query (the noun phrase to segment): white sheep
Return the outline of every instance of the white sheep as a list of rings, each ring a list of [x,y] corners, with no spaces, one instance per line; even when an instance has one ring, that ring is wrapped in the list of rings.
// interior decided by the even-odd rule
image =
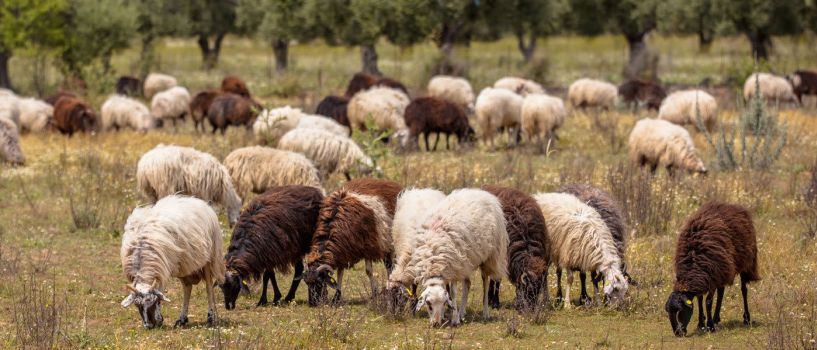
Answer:
[[[569,87],[567,99],[570,105],[575,108],[578,107],[582,108],[593,107],[601,108],[607,110],[611,109],[616,105],[618,97],[618,88],[614,85],[605,81],[584,78],[574,81]]]
[[[276,186],[293,185],[311,186],[322,190],[320,175],[318,170],[309,159],[298,153],[259,146],[252,146],[237,149],[231,152],[224,160],[224,165],[230,174],[235,187],[239,195],[246,200],[250,192],[258,194],[263,193],[268,189]]]
[[[793,88],[790,82],[785,78],[766,73],[754,73],[746,79],[743,89],[743,94],[745,101],[749,101],[755,96],[757,84],[760,88],[760,97],[767,101],[776,103],[781,102],[788,102],[797,103],[796,95],[794,95]]]
[[[156,94],[151,101],[151,116],[156,120],[172,119],[175,128],[177,119],[184,119],[188,113],[191,96],[186,88],[176,86]]]
[[[628,289],[628,283],[620,269],[621,263],[616,246],[611,233],[600,215],[591,207],[587,205],[573,195],[562,193],[539,193],[533,196],[539,205],[547,224],[547,232],[550,243],[550,261],[555,263],[558,268],[567,272],[567,283],[565,308],[571,308],[570,290],[573,280],[573,271],[590,272],[596,272],[603,276],[607,283],[604,289],[605,296],[612,302],[619,302]],[[560,276],[557,276],[557,283],[560,284]],[[560,286],[557,294],[561,295]]]
[[[716,99],[705,91],[692,89],[674,92],[668,96],[662,101],[658,114],[658,119],[666,120],[679,125],[698,125],[697,118],[699,115],[703,124],[706,129],[712,131],[717,121],[717,117],[718,107]]]
[[[44,101],[34,98],[24,98],[19,100],[20,120],[21,132],[40,132],[45,131],[53,120],[54,107]]]
[[[125,224],[120,254],[123,271],[128,282],[129,294],[121,303],[124,308],[133,304],[137,305],[144,327],[149,329],[162,326],[161,306],[162,302],[170,302],[163,293],[171,278],[178,278],[183,284],[183,301],[179,318],[176,322],[175,326],[185,326],[188,321],[188,309],[192,286],[204,280],[208,301],[208,324],[213,325],[216,320],[216,310],[214,285],[222,283],[225,272],[225,266],[223,256],[223,238],[217,215],[204,201],[191,197],[173,195],[162,198],[152,206],[135,208]]]
[[[652,119],[642,119],[636,123],[629,137],[628,143],[630,160],[639,166],[650,165],[653,172],[660,166],[665,168],[671,173],[677,168],[704,173],[708,172],[697,152],[692,139],[687,130],[682,127],[664,120]]]
[[[109,131],[113,129],[119,130],[119,128],[130,127],[136,131],[145,132],[152,128],[155,122],[148,107],[141,102],[132,98],[122,95],[111,95],[103,104],[101,108],[101,125],[103,131]]]
[[[494,88],[505,89],[524,96],[532,94],[545,94],[546,92],[544,88],[539,84],[531,80],[517,77],[503,77],[496,81],[493,86]]]
[[[22,152],[19,142],[19,133],[16,125],[10,120],[0,116],[0,158],[14,165],[24,165],[25,161],[25,158]]]
[[[486,144],[490,144],[492,150],[494,147],[494,138],[498,129],[503,128],[514,130],[512,142],[516,142],[518,134],[521,120],[521,110],[523,102],[523,98],[517,94],[505,89],[489,88],[485,88],[480,93],[477,99],[475,108],[476,112],[476,121],[481,130],[483,140]]]
[[[483,284],[483,318],[488,319],[488,288],[490,279],[499,281],[507,275],[507,251],[509,239],[506,229],[506,224],[499,200],[488,192],[476,189],[460,189],[453,192],[432,209],[432,214],[423,225],[424,231],[422,241],[414,249],[401,274],[391,276],[392,281],[400,282],[405,285],[410,283],[423,284],[424,290],[418,299],[417,311],[425,304],[429,304],[431,323],[435,325],[441,324],[443,313],[448,305],[452,310],[452,324],[457,325],[464,319],[472,274],[477,269],[481,269]],[[458,307],[455,303],[456,283],[462,282],[462,301]],[[451,296],[446,290],[447,283],[451,285]]]
[[[278,143],[277,148],[300,153],[313,162],[318,169],[321,175],[325,178],[334,173],[344,173],[349,180],[350,172],[354,169],[363,174],[367,174],[372,171],[374,166],[373,162],[353,140],[344,136],[339,136],[319,129],[295,128],[284,135]]]
[[[556,130],[563,125],[567,114],[563,102],[560,98],[542,94],[532,94],[525,97],[521,109],[521,129],[531,142],[536,137],[540,143],[556,138]]]
[[[212,155],[187,147],[160,144],[143,155],[138,162],[136,177],[138,189],[152,202],[167,196],[178,193],[197,197],[211,203],[218,203],[226,209],[230,226],[234,225],[238,218],[242,203],[234,188],[230,175],[225,167]]]
[[[268,144],[272,146],[276,145],[282,136],[291,130],[297,127],[301,118],[307,115],[300,109],[287,106],[271,109],[265,109],[257,118],[253,125],[253,131],[256,141],[260,144]]]
[[[12,91],[8,89],[2,88],[0,88],[0,96],[16,96],[16,94]]]
[[[178,84],[176,78],[172,77],[173,76],[157,73],[150,73],[145,79],[143,85],[143,89],[144,97],[149,100],[153,98],[157,93],[164,91],[177,86]]]
[[[15,95],[0,95],[0,118],[4,118],[9,120],[13,122],[16,126],[20,126],[20,112],[19,103],[20,99]]]
[[[313,115],[306,115],[301,117],[296,127],[299,128],[307,128],[327,131],[339,136],[348,137],[350,134],[350,129],[332,119],[323,116]]]
[[[470,83],[466,79],[452,76],[439,75],[433,77],[428,83],[427,88],[429,96],[442,98],[461,106],[465,111],[472,112],[474,108],[475,96]]]
[[[374,126],[381,130],[390,130],[394,132],[405,130],[406,126],[403,117],[404,112],[410,101],[409,97],[401,91],[396,89],[378,86],[357,93],[350,100],[347,108],[347,112],[351,128],[358,130],[365,130],[367,121],[373,122]]]

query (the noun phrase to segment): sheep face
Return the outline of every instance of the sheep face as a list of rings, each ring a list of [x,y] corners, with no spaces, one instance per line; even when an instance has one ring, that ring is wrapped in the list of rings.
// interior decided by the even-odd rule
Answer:
[[[421,310],[423,306],[427,304],[429,309],[430,322],[432,326],[441,326],[442,324],[443,316],[447,307],[454,308],[454,304],[449,295],[442,280],[436,278],[428,281],[425,288],[418,301],[415,311]]]
[[[161,313],[161,303],[170,301],[158,289],[152,288],[148,289],[144,288],[135,288],[128,286],[132,292],[122,301],[121,305],[126,308],[132,304],[136,305],[144,326],[147,330],[162,326],[163,320]],[[147,290],[143,292],[138,289]]]
[[[79,122],[80,129],[85,132],[97,132],[98,128],[97,118],[93,110],[89,108],[84,108],[78,113],[77,117]]]
[[[521,277],[516,289],[515,309],[520,312],[533,310],[535,308],[538,297],[542,290],[544,285],[544,280],[543,276],[536,276],[532,273],[526,272]]]
[[[687,156],[685,161],[687,168],[691,171],[702,174],[707,174],[708,170],[701,159],[696,155],[692,155]]]
[[[693,300],[694,296],[687,293],[677,292],[673,292],[670,296],[665,306],[671,325],[674,334],[679,337],[685,336],[687,331],[687,326],[691,320],[694,308],[693,305]]]
[[[620,272],[616,271],[609,271],[605,273],[605,280],[607,281],[607,285],[605,286],[603,291],[605,296],[607,300],[610,304],[615,305],[623,299],[628,288],[628,284],[624,276]]]
[[[221,286],[224,295],[225,305],[225,309],[230,310],[235,309],[235,304],[237,299],[239,295],[242,290],[242,287],[247,287],[243,280],[241,276],[237,273],[233,271],[228,271],[225,275],[224,283]]]
[[[304,273],[303,281],[308,285],[308,302],[309,306],[314,307],[327,301],[328,287],[335,289],[339,288],[338,287],[336,282],[332,276],[332,269],[329,265],[323,264],[316,268],[310,267]]]

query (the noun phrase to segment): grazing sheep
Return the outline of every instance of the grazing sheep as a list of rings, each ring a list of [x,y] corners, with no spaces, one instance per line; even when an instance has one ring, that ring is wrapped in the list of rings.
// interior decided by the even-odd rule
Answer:
[[[16,94],[11,90],[3,88],[0,88],[0,97],[5,96],[9,96],[16,97]]]
[[[392,181],[373,179],[357,179],[348,182],[340,189],[327,196],[322,203],[317,228],[314,234],[309,254],[306,256],[307,270],[304,279],[309,288],[309,306],[315,306],[325,301],[327,296],[327,286],[336,290],[332,303],[340,302],[342,293],[343,271],[361,260],[365,260],[365,269],[369,278],[372,295],[376,294],[377,288],[372,269],[372,261],[383,260],[387,270],[391,270],[393,248],[391,234],[392,220],[395,212],[396,200],[403,187]],[[337,280],[332,278],[333,270],[337,270]]]
[[[151,101],[151,114],[154,119],[164,121],[164,119],[168,119],[172,120],[175,129],[177,119],[183,121],[189,110],[189,106],[191,98],[186,88],[177,86],[158,93],[154,95]]]
[[[155,202],[164,197],[178,193],[193,196],[212,203],[218,203],[226,209],[229,225],[233,226],[237,220],[241,206],[241,199],[234,189],[230,175],[225,167],[212,155],[187,147],[160,144],[143,155],[138,162],[136,177],[138,189],[145,195],[150,202]]]
[[[347,107],[349,102],[349,98],[340,96],[326,96],[318,105],[316,109],[315,114],[331,118],[342,125],[350,128],[350,134],[351,130],[349,119],[348,120]]]
[[[54,127],[63,134],[71,136],[76,132],[93,132],[97,130],[98,126],[98,122],[96,114],[87,103],[75,97],[65,96],[58,100],[54,108]]]
[[[224,165],[228,171],[238,194],[245,199],[249,196],[250,192],[260,194],[275,186],[295,185],[311,186],[322,190],[319,172],[310,160],[298,153],[259,146],[254,146],[236,149],[224,159]]]
[[[194,129],[198,131],[200,125],[203,133],[205,130],[204,120],[207,119],[208,110],[212,104],[214,99],[223,93],[221,90],[207,90],[197,93],[191,100],[189,107],[191,118],[194,123]]]
[[[624,102],[634,109],[641,105],[645,105],[649,109],[658,110],[662,101],[667,95],[666,90],[660,85],[654,82],[639,80],[629,80],[618,86],[618,93]]]
[[[333,120],[321,116],[308,115],[301,117],[296,127],[301,128],[316,129],[326,131],[342,137],[348,137],[350,134],[350,130],[348,127],[344,126]]]
[[[754,73],[746,79],[743,90],[743,96],[745,101],[749,101],[755,96],[757,87],[759,84],[761,98],[770,103],[791,102],[797,102],[792,85],[789,81],[782,77],[766,73]]]
[[[406,285],[410,283],[422,284],[424,288],[416,306],[416,311],[428,303],[431,325],[441,325],[444,312],[448,306],[452,311],[451,325],[458,325],[465,317],[471,276],[476,268],[482,271],[483,293],[483,318],[488,319],[489,296],[488,291],[490,279],[499,281],[507,275],[508,253],[509,240],[501,205],[495,196],[485,191],[476,189],[461,189],[454,191],[435,207],[423,225],[422,242],[416,245],[412,254],[401,274],[392,274],[391,280],[400,282]],[[455,305],[457,282],[462,282],[462,298],[460,306]],[[450,284],[451,294],[445,289]]]
[[[732,284],[736,275],[740,275],[744,314],[742,322],[746,325],[751,324],[747,295],[747,284],[759,280],[756,235],[751,214],[742,206],[718,202],[709,202],[689,217],[681,229],[679,234],[675,257],[675,266],[676,276],[674,286],[665,307],[675,336],[684,336],[693,313],[693,298],[698,297],[698,328],[714,332],[716,326],[720,321],[720,312],[725,286]],[[717,291],[717,299],[714,316],[712,314],[712,300]],[[706,292],[706,323],[704,323],[703,297]]]
[[[691,137],[687,130],[682,127],[664,120],[652,119],[642,119],[636,123],[630,135],[628,143],[630,160],[639,166],[650,165],[653,174],[659,166],[667,169],[668,173],[672,174],[677,167],[692,172],[706,173],[707,170],[702,160],[698,155]]]
[[[567,97],[568,101],[572,107],[586,108],[591,107],[601,108],[607,110],[613,108],[617,102],[618,88],[614,85],[604,81],[582,78],[572,83],[569,88]]]
[[[701,90],[685,90],[675,92],[669,95],[661,104],[658,114],[658,119],[662,119],[680,125],[694,125],[697,129],[698,123],[697,119],[699,115],[704,126],[707,130],[712,131],[717,121],[717,115],[718,107],[716,99],[711,95]]]
[[[117,79],[115,90],[117,95],[130,96],[139,96],[141,92],[141,81],[137,78],[130,76],[122,76]]]
[[[264,144],[268,144],[273,146],[277,144],[282,136],[291,130],[296,128],[301,118],[306,115],[298,108],[293,108],[288,106],[277,108],[264,110],[257,118],[253,125],[253,132],[257,143]]]
[[[66,97],[79,98],[79,97],[76,93],[61,90],[45,98],[44,101],[49,104],[55,107],[60,98]]]
[[[432,77],[429,82],[427,88],[429,96],[441,98],[445,99],[458,105],[466,112],[471,113],[474,108],[475,96],[472,88],[468,80],[458,77],[440,75]]]
[[[406,126],[403,117],[405,109],[410,103],[408,96],[404,93],[398,90],[386,87],[373,87],[373,88],[357,93],[350,100],[347,109],[348,116],[351,128],[359,130],[366,130],[366,121],[372,121],[376,128],[383,130],[390,130],[394,132],[406,129]]]
[[[535,137],[540,145],[550,141],[557,137],[556,132],[564,123],[567,113],[565,109],[563,101],[559,98],[543,94],[533,94],[525,97],[522,104],[521,111],[521,129],[531,143]]]
[[[155,126],[155,122],[147,106],[137,100],[121,95],[111,95],[101,107],[101,126],[103,131],[110,131],[112,128],[118,130],[123,127],[129,127],[140,132],[146,132]]]
[[[557,299],[562,299],[561,282],[561,270],[567,271],[567,283],[565,308],[572,307],[570,295],[573,279],[572,271],[589,272],[596,272],[603,276],[607,284],[604,288],[604,295],[609,301],[616,303],[624,296],[629,285],[621,270],[621,262],[611,232],[597,211],[572,195],[563,193],[539,193],[533,196],[538,203],[547,223],[547,229],[550,241],[550,261],[557,265]]]
[[[400,91],[407,95],[408,95],[408,91],[404,84],[396,80],[385,77],[380,77],[364,73],[356,73],[349,82],[344,97],[351,98],[359,92],[378,86],[392,88]]]
[[[174,326],[185,326],[188,322],[188,309],[192,286],[204,280],[209,305],[207,323],[212,326],[216,321],[216,307],[214,285],[221,282],[225,273],[225,267],[222,257],[222,233],[216,213],[201,199],[172,195],[161,199],[152,206],[135,208],[125,224],[120,254],[123,271],[128,283],[129,294],[121,303],[122,307],[127,307],[134,303],[137,307],[145,328],[150,329],[162,326],[163,320],[161,313],[162,302],[170,302],[162,292],[174,276],[183,283],[183,301],[179,318]]]
[[[284,135],[277,144],[278,149],[301,153],[313,162],[318,169],[321,175],[325,178],[334,173],[344,173],[347,179],[351,179],[350,172],[354,170],[361,174],[366,175],[373,171],[374,163],[352,139],[344,136],[339,136],[323,130],[303,128],[295,128]]]
[[[433,149],[435,152],[441,135],[445,134],[446,150],[450,149],[449,138],[451,134],[456,135],[459,143],[470,142],[474,135],[474,130],[469,125],[467,116],[463,109],[455,103],[439,97],[422,97],[413,100],[405,110],[405,123],[408,129],[408,137],[404,139],[403,147],[418,147],[418,139],[420,134],[424,134],[427,152],[432,150],[428,138],[430,133],[438,133]]]
[[[151,73],[144,79],[143,90],[143,94],[146,99],[151,99],[157,94],[161,92],[177,86],[178,84],[176,78],[168,75],[157,73]]]
[[[234,230],[225,260],[227,270],[222,287],[227,311],[234,309],[236,300],[245,282],[249,280],[258,280],[263,272],[262,291],[258,306],[267,306],[267,282],[272,281],[274,295],[272,303],[277,306],[282,297],[276,281],[275,272],[286,274],[294,267],[293,281],[283,303],[287,304],[294,299],[304,268],[302,259],[309,251],[313,233],[316,228],[321,203],[324,197],[321,191],[313,187],[299,186],[274,187],[253,199],[243,211]]]
[[[515,77],[504,77],[496,81],[493,86],[495,88],[508,90],[523,96],[526,96],[532,94],[545,94],[545,89],[541,85],[533,81],[527,79]]]
[[[227,76],[222,80],[221,89],[223,92],[236,94],[246,98],[250,98],[251,96],[245,82],[238,77],[230,75],[232,76]]]
[[[207,117],[212,127],[213,135],[218,129],[224,135],[228,126],[232,125],[237,126],[245,125],[248,130],[251,129],[259,113],[263,108],[261,105],[249,98],[242,97],[242,96],[230,93],[225,93],[215,97],[207,112]]]
[[[0,118],[4,118],[9,120],[13,122],[16,126],[20,126],[20,98],[15,95],[5,95],[0,97]]]
[[[16,125],[10,120],[6,118],[0,117],[0,159],[1,159],[15,166],[24,165],[25,159],[19,144],[19,134]]]
[[[786,78],[792,85],[794,94],[796,95],[798,101],[802,106],[802,95],[817,95],[817,72],[805,70],[797,70]]]
[[[20,112],[20,126],[22,132],[42,132],[47,130],[53,122],[54,108],[53,106],[41,100],[34,98],[24,98],[19,100],[18,104]]]
[[[515,308],[521,312],[531,311],[537,309],[540,293],[544,293],[544,305],[548,305],[547,273],[550,262],[550,249],[545,219],[535,199],[525,193],[515,189],[496,186],[483,186],[482,189],[496,196],[500,201],[506,223],[506,227],[509,239],[507,250],[508,263],[507,267],[509,280],[516,288]],[[492,280],[489,289],[490,302],[495,308],[499,308],[499,298],[500,282]]]
[[[521,110],[523,102],[523,98],[517,94],[505,89],[489,88],[485,88],[480,93],[477,99],[475,108],[476,112],[476,121],[481,130],[483,141],[494,150],[494,138],[497,130],[501,128],[505,128],[512,131],[512,140],[518,142],[520,136],[519,129],[521,121]]]

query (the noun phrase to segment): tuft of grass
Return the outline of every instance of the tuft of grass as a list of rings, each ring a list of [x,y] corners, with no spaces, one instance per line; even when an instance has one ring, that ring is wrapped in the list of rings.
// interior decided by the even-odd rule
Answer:
[[[14,301],[12,309],[15,335],[15,343],[18,348],[52,349],[57,345],[63,324],[64,313],[67,307],[67,300],[64,296],[60,296],[56,289],[55,279],[45,282],[39,280],[36,275],[32,274],[18,282],[21,288],[18,292],[18,296]]]

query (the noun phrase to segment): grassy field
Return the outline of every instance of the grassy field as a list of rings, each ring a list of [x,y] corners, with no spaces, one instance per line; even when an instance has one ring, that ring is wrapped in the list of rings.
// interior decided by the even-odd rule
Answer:
[[[609,190],[622,199],[631,227],[627,266],[639,285],[631,287],[627,301],[620,310],[597,307],[552,310],[535,316],[518,316],[511,308],[511,288],[506,281],[500,310],[491,310],[491,320],[481,320],[481,292],[470,295],[467,322],[459,328],[429,329],[425,316],[400,320],[384,317],[371,302],[362,263],[346,276],[344,295],[348,303],[338,308],[307,308],[305,287],[299,289],[294,306],[255,308],[258,292],[239,298],[236,310],[227,312],[219,303],[219,327],[207,328],[205,292],[201,286],[194,287],[188,329],[170,329],[179,312],[182,291],[177,281],[169,286],[164,329],[145,331],[135,311],[118,305],[126,294],[118,256],[122,227],[132,208],[144,202],[134,185],[135,164],[142,154],[161,142],[192,146],[222,159],[232,150],[252,143],[252,136],[234,128],[225,137],[196,134],[189,123],[179,131],[165,130],[141,135],[130,131],[69,138],[54,134],[22,136],[28,166],[16,169],[0,166],[0,347],[117,348],[388,348],[392,349],[473,348],[817,348],[817,237],[817,209],[808,205],[802,195],[811,180],[817,145],[817,110],[810,108],[778,111],[788,128],[788,144],[771,170],[714,171],[708,176],[652,177],[631,168],[626,159],[626,137],[636,120],[652,113],[621,110],[602,115],[571,113],[555,148],[544,154],[529,146],[489,152],[481,146],[457,151],[403,154],[387,152],[379,160],[385,176],[406,186],[438,188],[442,190],[502,183],[529,192],[551,191],[568,182],[587,181]],[[723,323],[715,334],[693,333],[683,339],[672,336],[663,308],[675,278],[672,267],[676,233],[685,217],[711,198],[747,205],[756,217],[762,281],[750,286],[749,296],[754,326],[742,327],[739,288],[726,289]],[[239,74],[247,80],[250,88],[268,107],[287,103],[310,108],[326,93],[339,93],[359,64],[357,50],[316,45],[297,45],[292,48],[293,70],[281,76],[272,73],[271,51],[258,41],[227,40],[219,69],[199,71],[199,55],[193,41],[164,41],[158,49],[157,70],[174,75],[193,91],[217,84],[225,73]],[[747,44],[740,38],[719,39],[708,53],[698,53],[694,38],[656,38],[652,42],[661,54],[661,75],[668,84],[693,85],[708,77],[719,84],[751,71]],[[626,53],[622,38],[608,37],[590,39],[559,37],[542,42],[541,52],[548,57],[546,85],[563,87],[579,76],[596,76],[617,82]],[[527,74],[511,39],[456,49],[477,91],[503,75]],[[435,50],[431,45],[403,49],[381,46],[381,69],[421,93]],[[817,67],[806,60],[814,43],[808,38],[778,40],[776,57],[769,65],[777,72]],[[29,57],[17,57],[12,63],[14,79],[23,92],[35,91],[29,75],[33,66]],[[91,82],[88,99],[99,105],[112,81],[107,77]],[[130,73],[139,51],[133,49],[113,58],[119,73]],[[708,166],[713,168],[717,152],[696,132],[695,141]],[[728,108],[720,116],[728,130],[736,126],[741,111]],[[330,191],[342,184],[342,176],[332,176],[324,186]],[[53,67],[46,72],[48,85],[57,85],[58,78]],[[721,96],[721,104],[734,105],[734,95]],[[278,279],[283,291],[289,286],[289,275]],[[231,236],[222,213],[225,242]],[[378,279],[385,281],[384,268],[377,266]],[[551,296],[556,291],[551,277]]]

